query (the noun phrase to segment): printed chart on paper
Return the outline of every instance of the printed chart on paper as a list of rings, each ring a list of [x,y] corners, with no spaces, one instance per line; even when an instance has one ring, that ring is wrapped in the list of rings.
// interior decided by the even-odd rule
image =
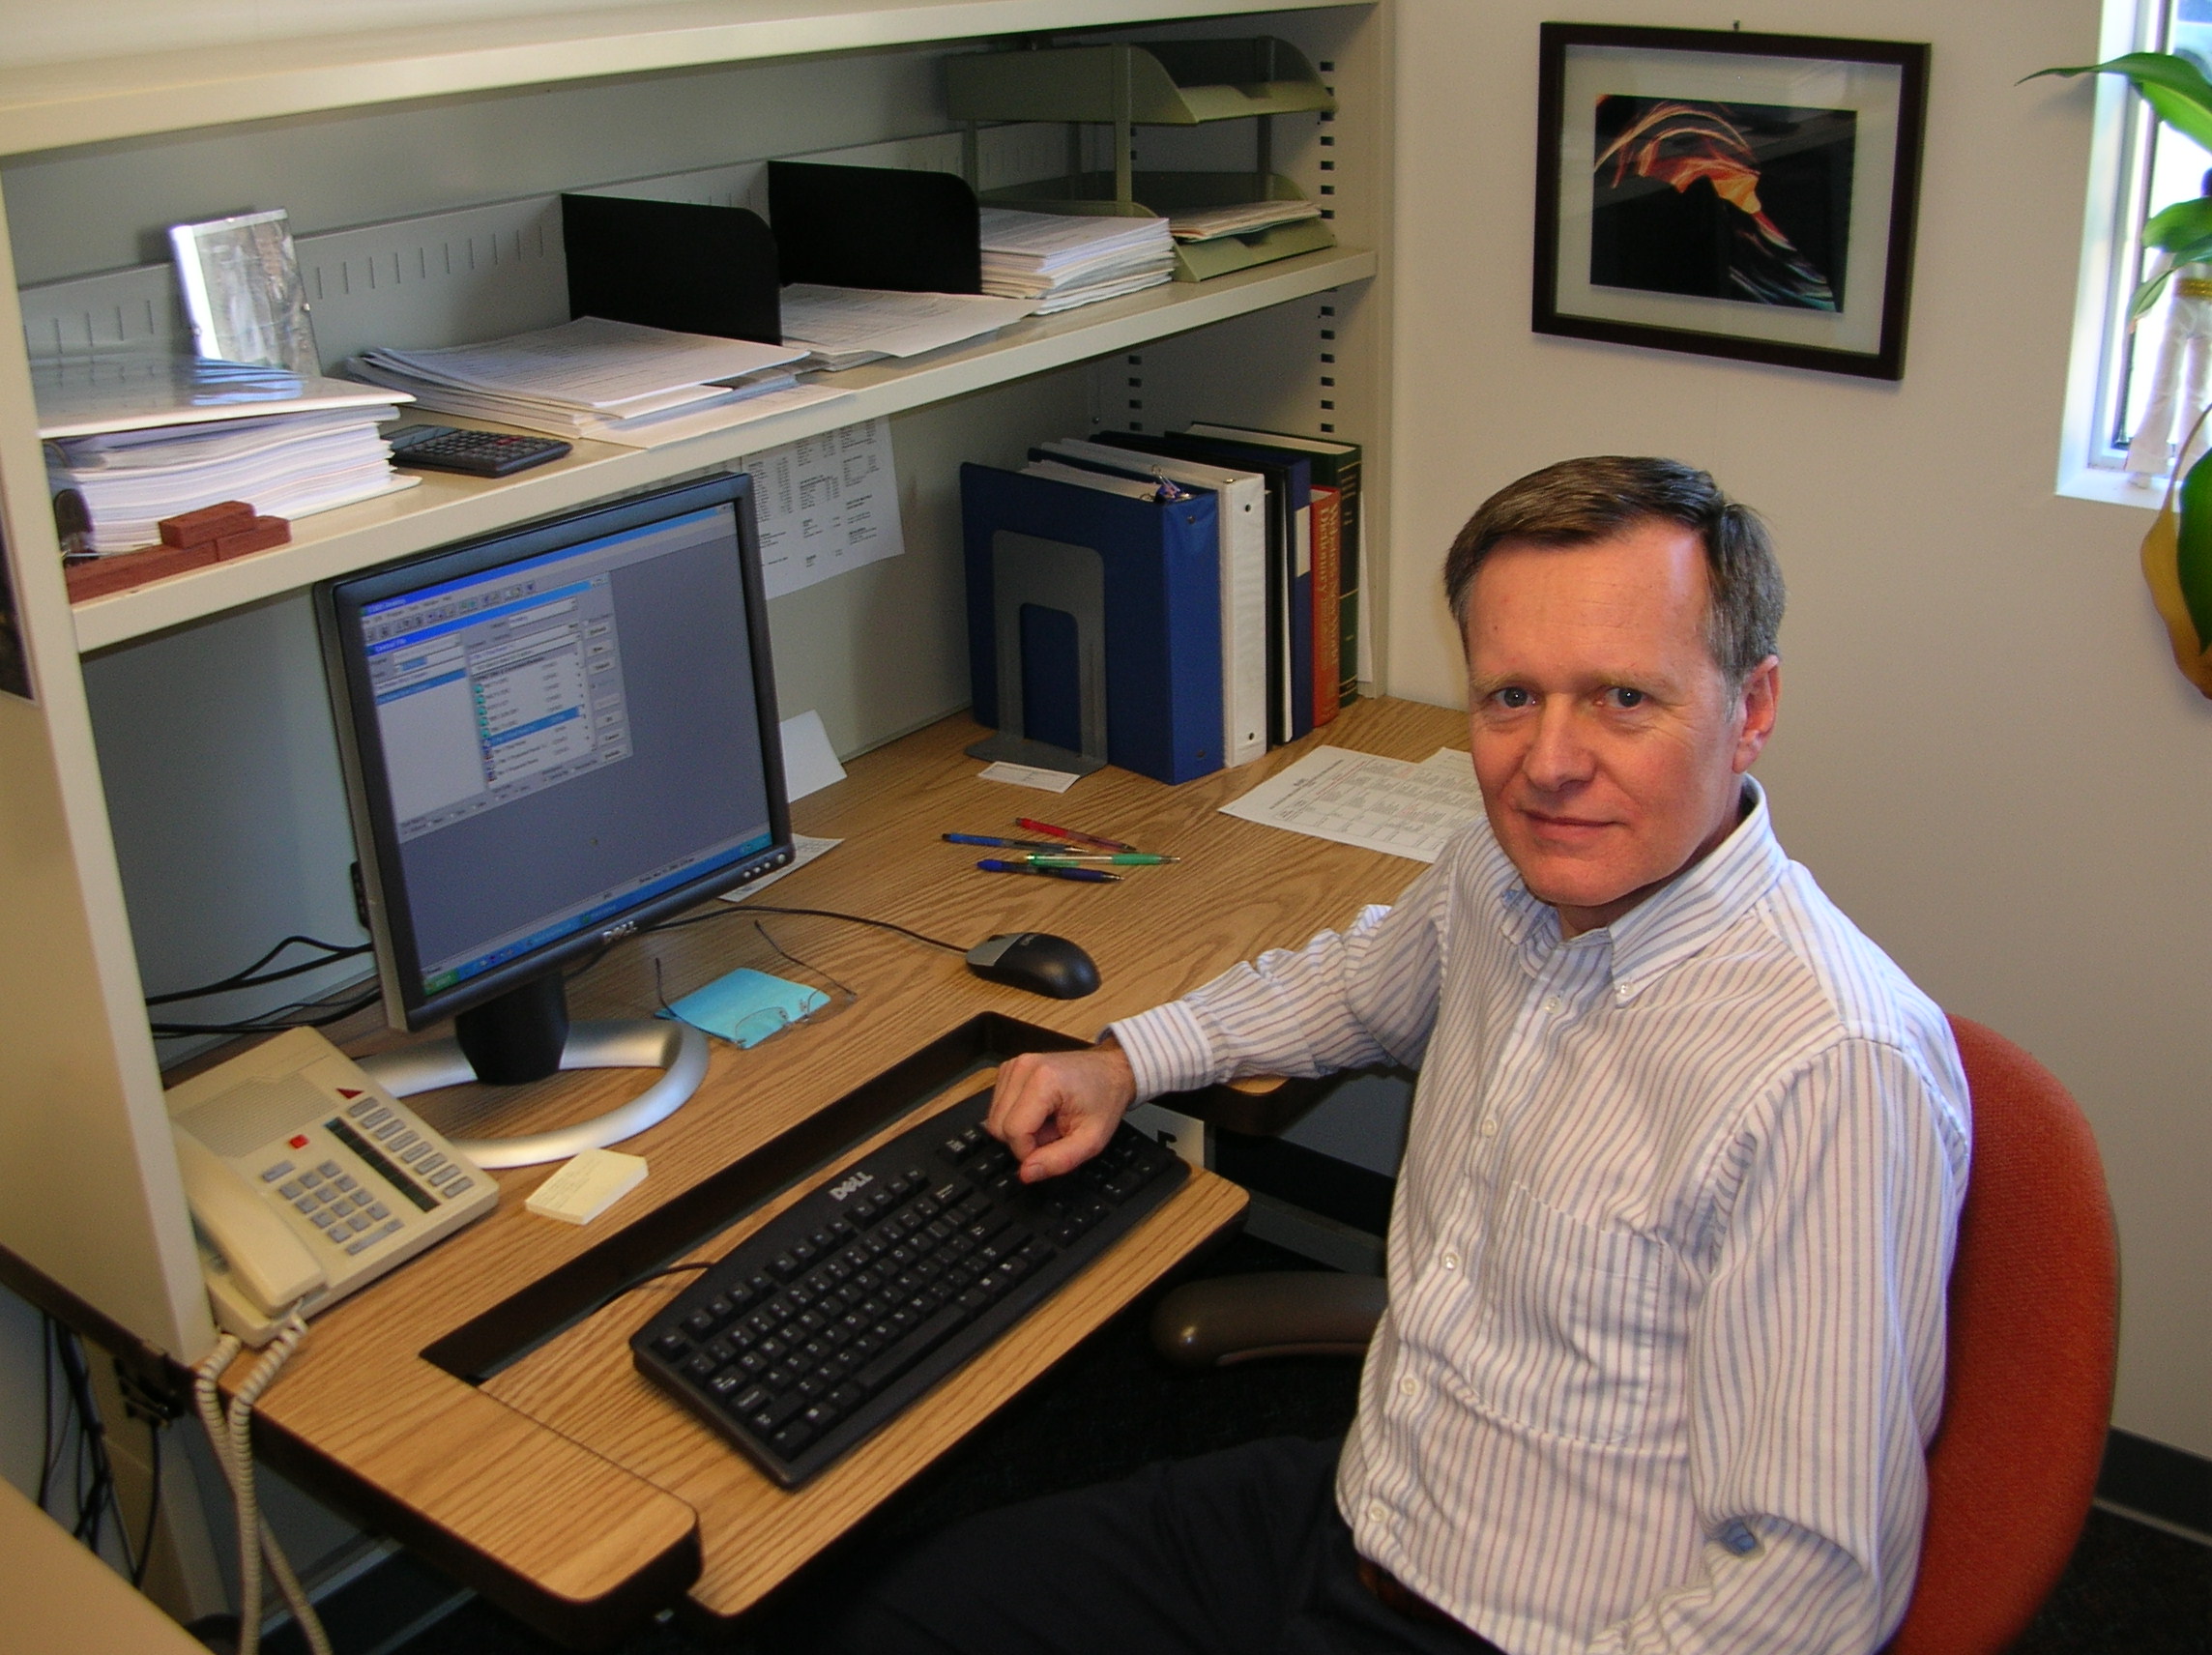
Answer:
[[[742,464],[752,479],[766,595],[772,599],[862,566],[899,555],[903,550],[897,486],[888,421],[877,419],[849,425],[745,458]]]
[[[1451,835],[1482,810],[1468,753],[1444,747],[1420,764],[1325,746],[1307,755],[1222,809],[1225,814],[1319,838],[1433,863]]]

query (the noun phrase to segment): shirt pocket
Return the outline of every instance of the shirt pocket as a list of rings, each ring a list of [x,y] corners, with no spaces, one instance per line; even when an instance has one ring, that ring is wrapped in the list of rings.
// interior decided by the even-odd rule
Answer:
[[[1567,1439],[1599,1444],[1626,1442],[1639,1433],[1651,1400],[1670,1255],[1664,1242],[1626,1231],[1603,1230],[1546,1204],[1521,1185],[1508,1189],[1494,1219],[1482,1273],[1480,1319],[1471,1355],[1462,1374],[1469,1405],[1507,1422]]]

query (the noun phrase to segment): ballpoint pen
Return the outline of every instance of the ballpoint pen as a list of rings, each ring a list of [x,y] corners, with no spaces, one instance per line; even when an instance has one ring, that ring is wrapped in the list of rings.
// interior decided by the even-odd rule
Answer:
[[[1022,874],[1090,883],[1119,883],[1121,875],[1088,868],[1048,866],[1032,866],[1025,862],[984,857],[975,864],[979,870],[997,873]]]
[[[1027,830],[1043,833],[1058,839],[1074,839],[1100,846],[1109,851],[1132,852],[1136,847],[1080,830],[1063,828],[1033,819],[1018,818],[1015,825]]]
[[[983,835],[946,832],[941,835],[945,842],[959,845],[1024,850],[1044,853],[1064,853],[1065,847],[1062,843],[1011,839]]]
[[[1074,854],[1062,852],[1027,855],[1019,859],[1033,867],[1062,867],[1091,863],[1124,866],[1150,866],[1171,864],[1179,861],[1178,857],[1148,853]]]

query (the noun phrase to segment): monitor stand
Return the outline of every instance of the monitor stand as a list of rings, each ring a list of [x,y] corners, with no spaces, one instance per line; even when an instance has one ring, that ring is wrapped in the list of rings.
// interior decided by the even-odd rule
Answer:
[[[501,1086],[525,1085],[558,1072],[598,1068],[657,1068],[665,1072],[636,1098],[600,1117],[554,1130],[505,1139],[452,1139],[455,1147],[483,1169],[512,1168],[564,1159],[629,1138],[668,1118],[692,1095],[706,1073],[710,1052],[704,1032],[680,1021],[660,1019],[569,1023],[561,973],[556,969],[454,1018],[454,1036],[361,1059],[360,1067],[397,1097],[476,1082]]]

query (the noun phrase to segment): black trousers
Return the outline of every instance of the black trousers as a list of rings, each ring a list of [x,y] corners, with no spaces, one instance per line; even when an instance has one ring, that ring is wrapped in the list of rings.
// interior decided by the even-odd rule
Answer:
[[[1399,1613],[1379,1602],[1358,1580],[1356,1553],[1332,1497],[1338,1444],[1278,1437],[1185,1461],[1156,1465],[1124,1481],[1026,1502],[970,1520],[919,1546],[870,1582],[843,1614],[828,1646],[845,1655],[1477,1655],[1493,1648],[1470,1633]]]

